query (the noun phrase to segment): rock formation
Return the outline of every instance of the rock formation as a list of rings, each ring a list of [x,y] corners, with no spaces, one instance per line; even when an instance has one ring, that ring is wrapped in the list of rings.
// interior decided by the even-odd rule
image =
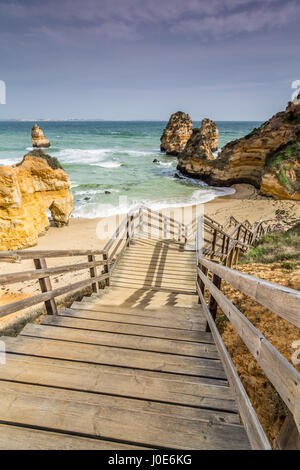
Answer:
[[[218,131],[216,125],[212,120],[205,118],[203,120],[200,128],[194,128],[190,137],[183,151],[181,152],[180,157],[181,159],[188,160],[196,158],[202,161],[214,160],[214,156],[212,152],[218,150]]]
[[[50,147],[50,141],[47,139],[46,139],[42,130],[39,126],[38,124],[35,124],[32,129],[31,133],[32,141],[32,146],[35,147],[39,148],[42,147]]]
[[[189,115],[183,112],[179,111],[173,114],[172,114],[166,127],[161,138],[161,143],[160,150],[166,152],[166,154],[171,155],[177,156],[184,149],[186,144],[192,133],[192,129],[193,123]]]
[[[210,147],[211,151],[214,152],[218,150],[218,130],[216,125],[214,121],[210,119],[206,118],[202,120],[202,121],[200,129],[200,133],[202,137],[202,140],[207,142],[207,143]]]
[[[46,210],[50,210],[53,220],[57,226],[67,225],[73,206],[73,196],[69,191],[70,183],[68,175],[60,166],[58,161],[46,154],[41,150],[36,150],[25,155],[21,163],[11,166],[0,167],[0,250],[11,250],[23,248],[36,244],[39,236],[50,226]]]
[[[300,163],[299,152],[300,124],[300,104],[289,103],[285,111],[278,113],[266,122],[246,136],[226,144],[215,161],[196,152],[186,152],[186,148],[179,156],[178,169],[185,175],[199,178],[214,186],[228,186],[238,183],[249,183],[260,189],[263,194],[278,198],[300,200],[299,175],[299,167]]]

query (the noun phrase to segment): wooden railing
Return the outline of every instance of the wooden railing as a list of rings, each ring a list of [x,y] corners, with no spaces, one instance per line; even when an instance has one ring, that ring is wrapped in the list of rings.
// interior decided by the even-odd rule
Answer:
[[[213,262],[203,257],[199,257],[197,271],[197,290],[202,307],[207,320],[208,330],[212,333],[215,341],[230,383],[237,396],[240,413],[248,434],[252,447],[256,449],[270,449],[271,447],[242,384],[216,326],[215,321],[218,306],[235,328],[240,337],[254,357],[289,409],[300,433],[300,375],[297,371],[221,291],[222,280],[226,281],[241,292],[247,295],[294,325],[300,328],[300,295],[298,291],[256,278]],[[206,291],[209,296],[206,302]]]
[[[186,228],[186,236],[188,240],[195,240],[197,255],[205,256],[212,260],[222,263],[231,267],[233,264],[237,264],[240,252],[245,252],[261,238],[265,234],[275,229],[275,225],[268,224],[261,220],[252,226],[249,221],[239,222],[233,217],[228,218],[226,222],[222,225],[205,215],[203,215],[192,221]],[[229,225],[234,225],[234,228],[228,232]]]

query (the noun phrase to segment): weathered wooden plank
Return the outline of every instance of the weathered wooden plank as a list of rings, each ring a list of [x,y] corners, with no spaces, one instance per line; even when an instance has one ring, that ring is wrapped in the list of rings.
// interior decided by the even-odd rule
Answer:
[[[81,437],[76,435],[59,433],[37,429],[5,424],[0,424],[0,449],[3,450],[144,450],[145,447],[132,445],[92,438]]]
[[[54,289],[50,292],[46,292],[30,297],[8,304],[4,305],[0,307],[0,317],[2,317],[15,312],[23,309],[46,301],[69,292],[89,286],[93,282],[97,282],[108,278],[109,274],[105,274],[97,277],[97,278],[83,280],[69,285]]]
[[[15,257],[17,259],[32,259],[42,257],[46,258],[61,257],[86,256],[91,254],[98,255],[102,255],[104,251],[102,250],[24,250],[26,251],[20,250],[16,250],[14,251],[1,251],[1,258],[11,258]]]
[[[104,364],[143,369],[177,373],[185,375],[199,375],[226,379],[221,362],[215,359],[198,358],[152,352],[127,349],[122,349],[114,347],[101,346],[64,341],[43,339],[32,337],[19,336],[18,338],[6,337],[2,337],[6,347],[7,352],[39,356],[44,357],[55,358],[99,364]]]
[[[184,376],[177,374],[170,374],[159,372],[147,371],[111,366],[99,365],[13,354],[7,354],[7,363],[1,367],[0,376],[2,380],[50,386],[111,395],[111,403],[114,403],[114,397],[133,398],[180,405],[177,411],[180,415],[197,419],[208,419],[223,422],[239,424],[239,419],[236,413],[237,407],[233,394],[225,382],[207,378]],[[163,411],[174,410],[166,406]]]
[[[122,302],[122,305],[113,305],[104,303],[107,295],[104,290],[103,295],[93,295],[89,297],[85,297],[79,302],[73,302],[72,307],[76,305],[83,305],[94,306],[93,308],[103,312],[112,313],[116,313],[128,315],[146,315],[162,317],[166,318],[171,317],[174,319],[190,319],[192,318],[196,320],[205,322],[206,320],[203,315],[201,306],[198,305],[193,307],[185,307],[162,305],[157,306],[157,307],[149,305],[133,307],[130,303]],[[114,295],[118,296],[120,293],[114,293],[111,288],[109,299]]]
[[[133,269],[128,272],[123,272],[118,268],[114,273],[112,277],[116,280],[120,279],[121,280],[129,280],[132,282],[154,282],[159,283],[162,285],[166,284],[167,286],[182,287],[191,289],[195,288],[196,274],[194,278],[186,279],[178,277],[174,278],[169,278],[163,275],[159,276],[154,273],[150,273],[146,271],[144,274],[139,273],[135,273]]]
[[[181,294],[179,293],[186,294],[195,295],[195,290],[175,288],[162,286],[162,287],[153,284],[133,283],[135,282],[129,280],[127,281],[116,280],[116,282],[113,278],[111,283],[112,287],[121,287],[137,289],[152,290],[158,290],[164,292],[171,292],[175,294]]]
[[[215,345],[211,344],[197,343],[178,341],[163,339],[151,338],[140,336],[125,335],[101,332],[88,331],[71,328],[65,328],[53,326],[46,326],[29,324],[22,330],[21,335],[26,336],[33,336],[51,339],[57,339],[89,344],[93,344],[118,347],[139,350],[158,352],[188,356],[199,357],[203,357],[215,359],[219,359]]]
[[[78,328],[87,330],[102,331],[106,331],[114,333],[127,334],[150,337],[172,339],[180,341],[205,342],[213,342],[210,334],[200,330],[185,330],[166,327],[156,327],[152,326],[132,324],[110,321],[93,320],[94,313],[82,311],[76,314],[76,310],[70,309],[62,309],[58,316],[51,318],[51,324],[60,325],[67,327]],[[49,317],[45,317],[42,323],[45,324],[50,321]],[[87,316],[90,314],[90,318],[82,318],[83,314]]]
[[[175,449],[249,449],[249,443],[244,430],[241,426],[234,424],[226,424],[213,423],[206,420],[190,419],[177,415],[177,406],[167,405],[173,407],[173,413],[166,413],[158,408],[165,408],[166,405],[135,400],[127,400],[114,398],[114,404],[109,403],[110,397],[82,392],[7,382],[0,382],[0,392],[2,398],[0,402],[0,414],[3,421],[7,422],[37,426],[43,422],[43,426],[54,431],[58,429],[67,432],[75,432],[90,436],[101,436],[104,440],[116,439],[137,444]],[[147,412],[140,409],[147,404]]]
[[[199,297],[211,331],[213,336],[230,384],[236,396],[237,401],[242,420],[247,432],[247,434],[253,449],[264,450],[270,450],[271,448],[270,444],[258,419],[256,413],[233,364],[230,356],[224,344],[221,336],[219,332],[208,308],[201,290],[200,286],[197,286]]]
[[[36,279],[49,277],[50,276],[70,272],[77,271],[102,265],[105,263],[102,261],[96,261],[91,263],[90,262],[73,264],[74,265],[67,265],[55,267],[36,270],[32,270],[20,272],[4,274],[0,274],[0,284],[7,284]]]
[[[84,318],[88,318],[102,320],[121,322],[143,325],[165,327],[193,330],[201,329],[204,323],[203,318],[195,318],[195,316],[183,316],[182,320],[178,315],[173,318],[171,316],[160,316],[159,312],[146,310],[143,316],[142,314],[135,315],[133,310],[132,314],[104,312],[101,308],[101,305],[81,302],[73,302],[72,308],[76,310],[76,315],[74,311],[74,316],[80,317],[80,313],[82,310],[81,317]]]
[[[300,292],[290,288],[283,286],[243,273],[231,269],[209,261],[201,257],[200,262],[215,274],[231,284],[234,287],[279,315],[286,320],[294,324],[295,326],[300,327]]]
[[[295,414],[299,405],[300,375],[297,371],[254,326],[214,285],[199,269],[199,275],[218,303],[220,307],[237,331],[241,338],[262,368],[294,416]],[[300,428],[300,423],[295,415],[296,425]]]
[[[42,293],[52,291],[52,286],[51,281],[49,277],[43,277],[45,278],[40,278],[39,281],[40,289]],[[47,314],[57,315],[57,307],[56,302],[54,298],[45,301],[45,305]],[[44,258],[33,259],[36,270],[45,269],[47,268],[46,259]]]

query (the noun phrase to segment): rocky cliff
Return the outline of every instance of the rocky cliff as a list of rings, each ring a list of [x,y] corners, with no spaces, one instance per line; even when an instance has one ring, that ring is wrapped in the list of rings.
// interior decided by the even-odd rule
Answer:
[[[184,149],[186,144],[192,133],[192,129],[193,123],[189,115],[183,112],[179,111],[173,114],[172,114],[165,129],[161,138],[161,145],[160,147],[161,151],[165,151],[168,155],[172,155],[177,156]]]
[[[42,130],[39,126],[38,124],[35,124],[32,129],[31,132],[32,142],[32,146],[35,147],[39,148],[42,147],[50,147],[50,141],[47,139],[46,139]]]
[[[211,185],[220,186],[228,186],[238,183],[249,183],[260,189],[263,194],[278,198],[300,200],[299,176],[299,167],[300,163],[299,152],[300,124],[300,104],[289,103],[285,111],[277,113],[269,120],[243,138],[231,142],[226,145],[216,159],[206,158],[200,153],[183,151],[179,156],[178,169],[186,175],[199,178]]]
[[[31,246],[37,243],[38,237],[50,226],[46,210],[50,210],[53,220],[57,226],[67,225],[73,206],[73,197],[69,191],[70,183],[68,175],[60,166],[58,161],[40,150],[36,150],[25,155],[21,163],[11,166],[0,167],[0,250],[11,250]]]

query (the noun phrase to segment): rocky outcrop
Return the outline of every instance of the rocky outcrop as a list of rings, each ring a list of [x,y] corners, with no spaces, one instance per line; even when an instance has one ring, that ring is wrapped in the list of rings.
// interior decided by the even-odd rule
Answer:
[[[260,189],[263,194],[286,199],[299,199],[299,159],[298,146],[293,152],[293,146],[299,142],[300,134],[300,104],[289,103],[285,111],[277,113],[272,118],[243,138],[228,143],[215,160],[209,159],[196,152],[188,153],[184,150],[179,156],[178,169],[184,174],[201,179],[213,186],[228,186],[238,183],[249,183]]]
[[[194,128],[191,135],[183,151],[180,156],[181,159],[188,160],[195,158],[199,160],[204,161],[215,160],[214,156],[212,152],[216,151],[218,148],[218,132],[216,124],[211,120],[207,118],[203,120],[200,128]]]
[[[200,129],[200,133],[202,137],[202,140],[206,142],[210,147],[211,151],[214,152],[218,150],[218,130],[216,125],[214,121],[208,118],[206,118],[202,120],[202,121]]]
[[[50,141],[47,139],[46,139],[42,130],[39,126],[38,124],[35,124],[32,129],[31,132],[32,142],[32,146],[35,147],[39,148],[44,147],[50,147]]]
[[[166,154],[171,155],[177,156],[184,149],[186,144],[192,133],[193,123],[189,115],[183,112],[179,111],[173,114],[172,114],[165,129],[161,138],[161,143],[160,150],[166,152]]]
[[[0,167],[0,250],[11,250],[31,246],[37,243],[38,238],[50,225],[47,214],[49,208],[54,222],[57,226],[67,225],[73,206],[73,197],[69,191],[70,183],[68,175],[60,166],[58,161],[47,155],[41,150],[36,150],[25,155],[21,163],[11,166]]]

